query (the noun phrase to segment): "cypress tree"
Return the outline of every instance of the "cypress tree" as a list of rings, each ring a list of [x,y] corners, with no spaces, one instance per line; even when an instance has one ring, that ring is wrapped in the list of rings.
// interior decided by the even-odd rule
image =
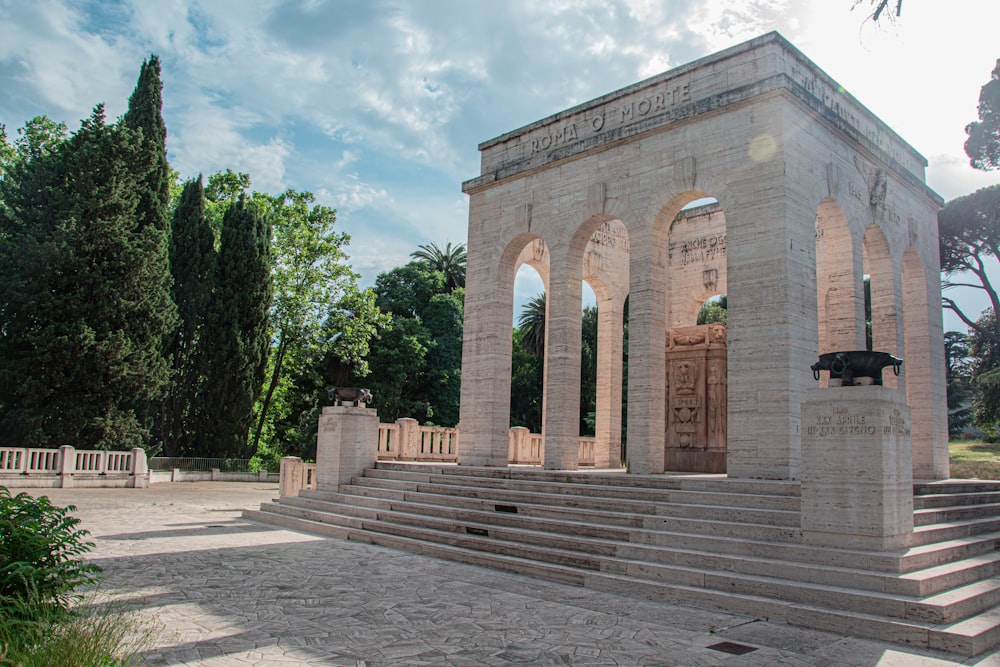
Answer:
[[[169,358],[177,322],[177,310],[171,295],[172,276],[169,260],[169,243],[170,231],[168,211],[170,200],[170,175],[165,146],[167,131],[162,116],[162,89],[160,60],[153,54],[148,61],[143,61],[137,83],[129,100],[128,109],[122,120],[123,124],[140,135],[140,146],[147,169],[140,179],[139,202],[135,212],[137,227],[148,263],[149,280],[147,297],[149,301],[148,318],[141,326],[154,328],[160,332],[159,353]],[[155,401],[136,405],[145,420],[157,422],[154,432],[156,444],[161,444],[165,436],[162,432],[163,402]],[[160,419],[152,419],[159,412]]]
[[[168,350],[173,371],[171,389],[158,415],[157,428],[166,456],[178,456],[193,452],[197,447],[197,435],[204,429],[205,411],[200,404],[206,389],[204,382],[205,367],[202,340],[206,327],[206,314],[210,305],[214,286],[216,257],[213,232],[206,217],[203,183],[200,177],[186,182],[173,216],[170,240],[170,264],[173,281],[172,298],[178,309],[179,323]]]
[[[138,135],[125,125],[107,126],[101,105],[74,136],[45,153],[21,162],[0,184],[0,240],[0,397],[0,443],[24,446],[73,446],[122,449],[145,444],[147,435],[134,409],[137,402],[156,400],[167,386],[167,366],[158,346],[163,334],[158,318],[163,310],[155,295],[163,286],[162,272],[150,260],[151,236],[135,224],[143,182],[151,167]]]
[[[238,457],[248,454],[248,437],[253,418],[253,408],[264,380],[268,347],[268,315],[272,297],[270,227],[268,219],[258,207],[242,196],[224,214],[215,281],[216,289],[203,342],[212,349],[205,351],[208,374],[206,382],[211,392],[205,403],[208,423],[202,437],[203,455]]]

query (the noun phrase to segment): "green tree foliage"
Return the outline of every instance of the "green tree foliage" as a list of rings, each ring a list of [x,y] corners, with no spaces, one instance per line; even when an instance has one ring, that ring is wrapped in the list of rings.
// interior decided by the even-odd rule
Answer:
[[[949,435],[952,439],[960,436],[964,429],[973,421],[973,401],[975,393],[972,383],[974,370],[973,361],[970,356],[970,341],[967,335],[954,331],[944,333],[947,390]]]
[[[546,294],[541,293],[528,301],[518,319],[518,328],[521,333],[521,340],[526,349],[538,359],[544,359],[545,348]]]
[[[467,256],[465,244],[457,244],[454,248],[449,241],[444,249],[439,248],[436,243],[427,244],[418,246],[418,250],[410,254],[411,258],[425,262],[445,276],[445,290],[452,290],[465,287],[466,263]]]
[[[513,327],[512,356],[511,403],[510,426],[526,426],[531,432],[540,433],[542,428],[542,412],[543,362],[525,345],[521,328]]]
[[[269,346],[268,321],[272,293],[271,274],[271,229],[267,215],[243,195],[226,209],[223,221],[215,280],[215,293],[207,320],[205,344],[212,349],[205,351],[207,366],[205,383],[213,390],[206,407],[213,420],[201,435],[203,456],[245,457],[248,452],[248,440],[253,419],[253,409],[264,380]]]
[[[178,311],[179,323],[168,350],[173,372],[171,390],[158,412],[156,433],[162,440],[165,456],[191,455],[199,449],[198,434],[214,419],[203,404],[210,387],[206,387],[207,360],[205,356],[207,328],[206,316],[212,302],[216,269],[215,237],[205,215],[205,201],[202,181],[201,177],[185,183],[173,216],[170,249],[170,263],[173,281],[172,295]]]
[[[1000,256],[1000,186],[991,186],[951,201],[938,213],[941,270],[943,274],[942,289],[946,291],[955,287],[965,287],[982,291],[987,297],[994,312],[1000,310],[1000,297],[992,284],[989,273]],[[1000,343],[1000,332],[986,329],[972,316],[964,312],[954,300],[944,296],[942,300],[943,307],[953,312],[979,336],[993,337]]]
[[[546,294],[542,293],[526,302],[514,331],[512,345],[511,426],[526,426],[534,432],[540,432],[545,342],[545,314]],[[596,416],[597,360],[598,346],[598,308],[587,307],[582,310],[581,349],[580,419],[580,435],[594,435]]]
[[[305,346],[301,354],[290,359],[286,367],[286,390],[276,393],[273,410],[274,416],[270,432],[258,454],[262,459],[273,458],[283,453],[309,459],[314,458],[318,418],[321,407],[331,404],[328,391],[331,386],[367,385],[365,378],[370,372],[368,360],[379,358],[371,350],[371,346],[379,332],[391,323],[391,316],[377,309],[375,291],[352,288],[343,294],[333,308],[329,308],[315,345]]]
[[[392,315],[392,321],[371,344],[369,363],[372,373],[366,378],[356,378],[357,382],[371,389],[381,420],[392,421],[402,416],[451,427],[457,423],[460,385],[461,338],[464,308],[464,290],[448,290],[445,275],[424,261],[414,261],[377,276],[376,282],[376,302],[381,310]]]
[[[981,89],[978,108],[979,121],[968,124],[965,129],[968,136],[964,150],[970,159],[970,163],[975,169],[990,170],[1000,167],[1000,59],[998,59],[991,75],[991,79]]]
[[[722,295],[718,298],[707,301],[702,307],[697,315],[696,324],[701,325],[717,323],[727,324],[728,314],[728,303],[726,295]]]
[[[377,304],[382,311],[390,313],[395,317],[408,318],[419,317],[434,295],[446,293],[445,278],[443,274],[423,262],[411,262],[379,275],[376,279]]]
[[[446,293],[433,295],[423,312],[421,321],[433,343],[427,353],[426,393],[430,398],[434,413],[433,418],[436,424],[452,426],[458,423],[459,414],[463,328],[464,322],[464,289],[459,288]]]
[[[148,436],[135,409],[163,396],[170,373],[160,348],[164,335],[164,301],[158,294],[166,285],[157,256],[162,238],[161,230],[138,226],[135,214],[142,200],[143,184],[152,166],[139,136],[125,125],[106,125],[101,105],[74,136],[41,152],[31,152],[4,177],[0,187],[0,302],[3,306],[0,316],[0,435],[5,445],[52,446],[70,442],[79,447],[125,449],[146,444]]]
[[[974,358],[973,382],[979,389],[975,402],[975,424],[993,438],[1000,437],[1000,343],[995,337],[984,332],[995,332],[998,327],[993,309],[987,309],[977,321],[977,329],[971,332],[970,355]]]
[[[273,251],[275,262],[273,274],[274,296],[270,316],[270,338],[272,344],[268,367],[268,381],[258,409],[258,417],[251,452],[256,453],[265,425],[273,421],[272,402],[280,388],[287,360],[291,359],[293,365],[302,365],[301,357],[311,354],[313,349],[323,342],[324,324],[328,319],[330,305],[343,306],[341,299],[357,291],[356,276],[349,267],[344,249],[350,240],[345,233],[335,231],[336,214],[333,209],[315,203],[312,193],[289,190],[277,197],[262,197],[273,225]]]

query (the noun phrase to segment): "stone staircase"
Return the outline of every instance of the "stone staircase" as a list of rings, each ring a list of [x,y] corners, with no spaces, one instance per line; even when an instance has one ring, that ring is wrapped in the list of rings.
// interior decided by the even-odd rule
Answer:
[[[308,532],[373,543],[653,600],[712,608],[824,630],[926,647],[972,657],[1000,644],[1000,483],[940,482],[915,485],[915,530],[913,547],[900,552],[875,552],[812,546],[801,543],[798,482],[734,480],[714,475],[640,476],[614,472],[559,472],[528,468],[478,468],[381,462],[336,493],[312,489],[243,513],[248,518]]]

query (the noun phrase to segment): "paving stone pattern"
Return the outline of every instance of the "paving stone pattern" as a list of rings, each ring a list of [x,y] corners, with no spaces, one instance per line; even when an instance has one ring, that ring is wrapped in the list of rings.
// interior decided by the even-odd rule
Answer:
[[[144,664],[234,666],[346,665],[372,667],[384,665],[743,665],[925,667],[964,664],[1000,667],[1000,654],[959,663],[935,653],[803,629],[749,617],[640,600],[344,540],[324,538],[270,527],[240,518],[240,511],[276,497],[276,485],[236,483],[157,484],[148,489],[33,489],[33,495],[48,495],[57,505],[73,504],[95,542],[94,560],[105,569],[104,592],[132,602],[160,628]],[[741,656],[709,648],[726,642],[756,649]]]

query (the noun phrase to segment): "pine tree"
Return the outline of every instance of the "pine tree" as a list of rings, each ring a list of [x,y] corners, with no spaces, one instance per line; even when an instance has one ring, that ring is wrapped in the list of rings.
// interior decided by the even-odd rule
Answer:
[[[201,437],[202,455],[238,457],[248,454],[248,437],[253,418],[253,407],[262,386],[266,368],[268,345],[268,316],[272,294],[271,278],[270,223],[260,209],[242,196],[224,214],[215,281],[216,290],[203,339],[206,345],[207,383],[212,392],[205,404],[209,423]]]
[[[162,308],[156,294],[163,286],[163,275],[149,256],[156,244],[146,230],[137,228],[136,211],[142,198],[142,184],[151,166],[139,136],[125,125],[107,126],[101,105],[73,137],[19,163],[0,184],[0,304],[0,443],[24,446],[73,446],[123,449],[146,444],[147,435],[135,411],[136,403],[158,399],[166,387],[168,368],[160,352]]]
[[[167,456],[178,456],[196,451],[197,436],[203,429],[207,416],[201,404],[206,388],[203,380],[206,371],[203,350],[203,337],[214,285],[216,257],[213,232],[206,217],[203,183],[200,177],[185,184],[172,220],[170,264],[173,281],[172,298],[178,309],[179,323],[170,345],[169,354],[173,370],[171,389],[157,416],[157,430]]]

